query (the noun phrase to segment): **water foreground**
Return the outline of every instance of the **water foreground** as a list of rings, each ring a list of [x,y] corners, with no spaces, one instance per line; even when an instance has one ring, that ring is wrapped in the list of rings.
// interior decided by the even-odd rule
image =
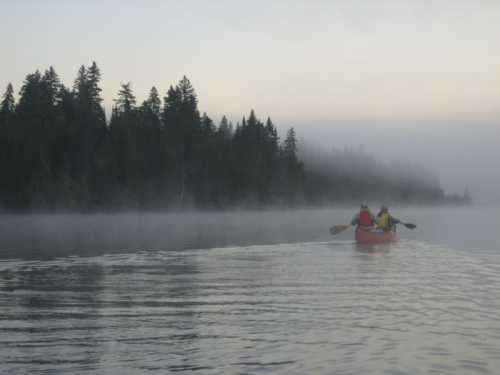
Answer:
[[[375,373],[418,374],[496,373],[500,364],[500,251],[493,242],[483,242],[476,248],[469,247],[464,230],[459,232],[462,246],[451,246],[456,239],[436,238],[427,230],[420,231],[421,241],[417,232],[408,233],[397,243],[372,247],[358,247],[347,234],[339,239],[297,243],[187,250],[149,250],[81,257],[73,256],[50,259],[4,259],[0,261],[0,373],[17,374],[126,374],[149,373],[253,374],[261,373],[292,374],[371,374]],[[459,214],[453,223],[457,226],[461,223]]]

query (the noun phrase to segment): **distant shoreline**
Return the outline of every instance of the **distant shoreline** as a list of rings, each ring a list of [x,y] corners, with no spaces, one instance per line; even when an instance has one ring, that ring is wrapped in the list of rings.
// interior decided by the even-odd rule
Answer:
[[[450,201],[461,204],[460,196],[447,198],[435,173],[413,162],[399,160],[388,164],[382,163],[361,148],[327,151],[306,149],[299,152],[301,146],[294,128],[290,126],[282,138],[270,117],[260,120],[253,109],[234,125],[224,115],[218,125],[198,108],[198,96],[186,75],[174,86],[162,91],[153,86],[147,99],[138,104],[130,82],[121,84],[111,116],[107,117],[102,105],[101,72],[95,61],[90,66],[80,66],[72,88],[63,85],[53,67],[27,75],[16,103],[13,85],[8,84],[0,104],[0,207],[7,212],[82,212],[136,210],[143,211],[197,209],[219,209],[318,206],[359,202],[369,199],[411,203]]]
[[[369,206],[372,210],[376,210],[382,204],[387,205],[393,208],[421,208],[448,207],[479,207],[481,205],[459,196],[448,196],[443,199],[435,201],[417,202],[391,202],[386,200],[376,199],[367,199],[358,201],[342,202],[330,202],[322,204],[307,204],[290,206],[280,205],[256,205],[252,206],[236,205],[221,208],[207,207],[165,207],[151,208],[125,207],[82,209],[72,209],[64,208],[48,209],[40,208],[20,209],[12,210],[0,209],[0,215],[65,215],[82,214],[82,215],[105,214],[109,215],[135,213],[142,214],[179,214],[202,213],[227,213],[250,212],[292,211],[315,210],[348,209],[357,209],[361,202],[367,202]]]

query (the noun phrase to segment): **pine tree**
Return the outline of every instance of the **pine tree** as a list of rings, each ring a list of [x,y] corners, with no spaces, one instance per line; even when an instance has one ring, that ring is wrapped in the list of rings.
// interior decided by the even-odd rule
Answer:
[[[147,108],[155,115],[159,118],[161,109],[161,101],[157,90],[155,86],[153,86],[150,91],[148,98],[144,103]]]
[[[12,179],[15,192],[13,199],[20,207],[26,207],[35,204],[44,204],[47,191],[47,186],[50,180],[50,167],[48,151],[50,147],[48,140],[49,128],[51,115],[53,111],[51,99],[47,94],[47,85],[43,80],[40,71],[27,75],[20,91],[20,97],[16,112],[17,116],[16,147],[19,151],[12,156],[17,167],[9,177]]]
[[[201,123],[202,129],[206,135],[215,133],[216,129],[213,120],[205,113],[204,112],[201,119]]]
[[[88,94],[89,103],[91,110],[95,117],[96,125],[96,129],[94,130],[97,134],[96,137],[102,137],[106,131],[104,130],[105,124],[105,114],[102,105],[103,100],[100,95],[102,90],[99,85],[101,78],[101,73],[95,61],[91,65],[87,70],[86,77],[87,81],[86,82]]]
[[[32,108],[36,101],[38,101],[43,95],[40,84],[41,80],[41,75],[38,69],[35,73],[29,74],[26,77],[21,88],[20,93],[20,97],[18,105],[22,111],[26,114],[31,111]],[[30,111],[26,111],[29,107]]]
[[[257,124],[257,119],[255,113],[253,109],[251,109],[251,111],[247,121],[247,125],[251,127],[255,127]]]
[[[10,115],[14,114],[15,110],[15,101],[13,93],[13,87],[11,83],[9,83],[6,88],[6,90],[2,97],[2,101],[0,104],[0,113],[3,115]]]
[[[15,140],[15,136],[16,128],[14,123],[15,115],[15,101],[13,93],[13,88],[11,83],[9,83],[3,96],[0,105],[0,205],[8,207],[12,200],[11,197],[14,170],[18,167],[16,150],[17,146]]]
[[[105,188],[107,175],[104,169],[106,151],[105,146],[108,132],[104,110],[101,105],[102,100],[100,96],[101,89],[99,88],[100,72],[95,62],[87,69],[83,64],[79,69],[73,87],[74,104],[72,106],[67,96],[65,107],[73,107],[71,117],[67,126],[69,133],[69,154],[71,177],[75,182],[77,188],[74,193],[77,201],[84,206],[98,202],[103,199],[103,192]]]
[[[297,160],[297,143],[295,131],[293,127],[288,130],[286,138],[284,142],[283,153],[284,157],[288,160],[294,162]]]
[[[48,70],[46,70],[42,78],[42,82],[44,83],[46,92],[46,96],[49,103],[54,106],[58,105],[61,101],[61,95],[62,85],[60,81],[59,77],[51,65]]]
[[[268,117],[266,121],[265,130],[266,134],[266,138],[268,145],[268,151],[273,158],[278,156],[279,146],[279,139],[278,135],[277,130],[269,117]]]
[[[170,87],[164,99],[163,112],[162,114],[164,125],[172,131],[176,127],[182,102],[181,95],[178,89],[171,86]]]
[[[159,97],[157,89],[153,86],[150,91],[148,98],[144,101],[137,116],[138,126],[137,130],[139,135],[136,140],[141,160],[141,165],[140,169],[141,175],[144,204],[149,204],[158,199],[158,192],[162,189],[162,185],[165,179],[166,167],[165,153],[163,131],[161,124],[161,101]]]
[[[128,113],[135,109],[136,99],[133,93],[130,82],[124,84],[122,82],[118,95],[118,99],[115,100],[116,108],[119,112]]]
[[[221,120],[218,128],[218,132],[224,139],[229,140],[232,138],[233,134],[233,128],[232,124],[228,121],[225,115],[224,115]]]
[[[100,106],[102,99],[100,96],[102,89],[98,86],[101,78],[101,73],[95,61],[91,65],[86,72],[86,83],[88,86],[89,98],[94,106]]]
[[[372,193],[387,194],[403,201],[445,199],[436,177],[418,168],[406,165],[395,167],[381,165],[363,151],[351,150],[329,154],[322,166],[306,170],[298,155],[298,142],[294,128],[289,129],[281,143],[276,128],[269,117],[263,124],[253,111],[234,127],[224,115],[217,129],[208,114],[199,115],[197,95],[189,79],[184,75],[175,87],[170,86],[162,104],[156,88],[152,87],[148,97],[138,109],[130,83],[121,84],[109,128],[106,123],[99,84],[102,74],[94,61],[88,68],[81,65],[71,91],[63,86],[53,67],[27,75],[16,103],[12,85],[8,85],[0,101],[0,206],[18,209],[39,207],[52,208],[63,201],[63,207],[81,209],[103,208],[115,204],[137,207],[151,207],[156,203],[221,207],[232,204],[296,203],[304,195],[313,203],[328,199],[359,199]],[[470,194],[467,188],[462,196],[456,196],[457,204],[470,201]]]
[[[173,189],[178,191],[178,202],[183,205],[187,193],[192,193],[193,188],[197,183],[195,180],[200,168],[200,159],[199,146],[202,139],[202,132],[200,115],[197,106],[197,101],[196,94],[189,80],[184,76],[174,88],[171,86],[164,100],[163,118],[165,129],[165,137],[167,142],[167,146],[170,151],[170,160],[173,167]]]
[[[177,86],[179,90],[181,97],[182,102],[187,105],[189,109],[195,111],[197,108],[197,99],[195,91],[189,79],[185,75],[180,81]]]
[[[89,96],[88,83],[88,75],[87,70],[83,64],[79,69],[77,74],[77,78],[75,80],[73,85],[73,89],[77,97],[80,101],[80,102],[84,102],[88,100]]]
[[[303,164],[298,160],[297,153],[297,145],[296,134],[293,127],[288,130],[282,150],[282,154],[284,165],[284,177],[285,179],[282,183],[286,186],[285,193],[289,202],[293,204],[297,198],[297,194],[301,192],[303,181]]]

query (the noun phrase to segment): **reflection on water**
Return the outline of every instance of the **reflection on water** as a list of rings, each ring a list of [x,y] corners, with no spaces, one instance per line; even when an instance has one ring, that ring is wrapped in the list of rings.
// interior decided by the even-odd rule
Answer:
[[[430,373],[443,374],[470,373],[495,373],[500,367],[500,262],[498,256],[490,254],[480,256],[418,241],[401,241],[394,244],[360,247],[348,240],[281,245],[223,248],[183,251],[149,251],[84,258],[71,257],[45,261],[0,260],[0,365],[3,372],[10,374],[102,374],[172,373],[233,374],[241,373],[314,374]]]
[[[355,243],[355,250],[356,250],[358,254],[379,254],[388,253],[393,245],[395,245],[393,243],[371,244],[363,244]]]

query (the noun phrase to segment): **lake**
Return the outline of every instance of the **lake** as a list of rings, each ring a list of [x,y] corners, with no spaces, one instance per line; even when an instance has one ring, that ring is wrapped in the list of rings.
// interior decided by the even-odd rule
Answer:
[[[500,240],[497,233],[500,222],[499,208],[393,208],[393,215],[419,226],[415,231],[400,227],[400,242],[364,248],[354,243],[352,229],[332,238],[328,233],[330,225],[348,223],[356,209],[339,209],[216,213],[124,214],[1,216],[0,221],[0,374],[162,374],[166,373],[229,374],[496,374],[500,366]]]

